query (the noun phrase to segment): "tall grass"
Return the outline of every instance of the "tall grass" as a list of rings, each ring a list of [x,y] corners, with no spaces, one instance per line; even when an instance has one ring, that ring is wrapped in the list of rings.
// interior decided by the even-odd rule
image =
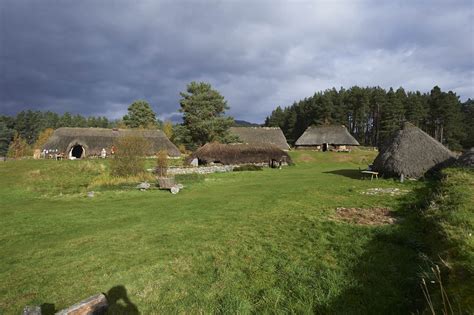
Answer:
[[[432,313],[453,314],[452,308],[458,313],[474,314],[474,308],[474,175],[474,170],[452,168],[443,170],[441,179],[433,189],[431,200],[427,208],[423,213],[423,217],[426,233],[426,243],[429,247],[429,253],[434,264],[425,275],[431,275],[431,280],[435,286],[440,285],[438,289],[434,288],[429,292],[430,283],[423,285],[427,302]]]

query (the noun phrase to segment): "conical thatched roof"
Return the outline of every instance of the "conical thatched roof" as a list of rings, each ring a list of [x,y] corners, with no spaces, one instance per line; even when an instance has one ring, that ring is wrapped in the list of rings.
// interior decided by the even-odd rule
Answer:
[[[80,145],[85,148],[86,156],[95,155],[100,155],[101,151],[104,147],[109,155],[110,151],[115,141],[119,136],[142,136],[150,142],[150,150],[147,154],[152,155],[161,150],[167,150],[169,156],[180,156],[180,153],[176,146],[170,141],[162,131],[158,130],[143,130],[121,129],[87,128],[58,128],[48,140],[42,149],[51,150],[58,150],[59,152],[68,153],[74,145]]]
[[[230,133],[239,137],[240,141],[247,144],[272,144],[283,150],[289,150],[290,146],[289,146],[285,137],[282,131],[279,127],[230,127]]]
[[[379,153],[374,162],[374,169],[386,175],[393,176],[398,176],[403,175],[412,178],[418,178],[424,175],[428,171],[432,169],[438,168],[454,160],[455,156],[452,152],[440,143],[417,127],[408,122],[403,125],[402,129],[395,133],[390,142]]]
[[[357,140],[349,133],[345,126],[341,125],[324,125],[320,126],[309,126],[306,130],[295,143],[296,146],[312,146],[321,145],[325,143],[332,145],[345,145],[358,146],[359,144]]]
[[[246,144],[231,144],[209,143],[196,150],[187,160],[189,162],[196,158],[203,164],[215,163],[219,163],[227,165],[250,164],[259,163],[267,163],[272,160],[286,162],[291,165],[292,161],[288,153],[273,145],[267,144],[260,144],[256,145]]]
[[[457,165],[464,167],[474,167],[474,147],[464,153],[460,156],[457,162]]]

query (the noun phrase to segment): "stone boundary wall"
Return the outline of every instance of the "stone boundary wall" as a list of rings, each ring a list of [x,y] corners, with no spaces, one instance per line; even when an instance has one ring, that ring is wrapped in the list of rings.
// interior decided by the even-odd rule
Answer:
[[[208,174],[215,173],[232,172],[233,170],[237,165],[217,165],[213,166],[196,167],[176,168],[171,168],[173,167],[168,168],[167,173],[170,175],[196,174]]]

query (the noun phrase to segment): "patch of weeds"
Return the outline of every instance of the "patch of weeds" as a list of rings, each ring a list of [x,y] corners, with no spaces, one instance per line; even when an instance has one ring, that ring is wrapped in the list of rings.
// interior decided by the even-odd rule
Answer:
[[[136,189],[136,185],[142,182],[146,181],[150,183],[155,182],[155,178],[153,174],[147,173],[146,172],[133,176],[128,176],[124,177],[118,176],[112,176],[108,174],[104,174],[93,179],[91,183],[87,186],[89,190],[95,189],[104,190],[125,189],[127,190],[132,189]]]
[[[183,174],[177,175],[175,176],[175,180],[177,183],[184,184],[192,184],[199,183],[204,181],[206,177],[202,174],[198,174],[194,173],[195,174]]]
[[[235,167],[233,170],[234,172],[245,171],[262,171],[262,166],[255,165],[251,164],[246,164],[248,165],[243,165]]]

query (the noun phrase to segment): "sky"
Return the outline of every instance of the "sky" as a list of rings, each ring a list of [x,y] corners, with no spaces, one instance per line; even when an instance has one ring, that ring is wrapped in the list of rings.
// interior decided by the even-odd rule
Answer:
[[[134,100],[143,99],[149,102],[160,119],[179,120],[179,95],[190,81],[207,81],[224,96],[230,108],[226,113],[238,119],[261,123],[277,105],[287,106],[316,92],[334,87],[369,86],[394,87],[429,92],[434,85],[456,92],[462,100],[474,97],[474,1],[336,1],[196,0],[155,1],[69,0],[0,0],[0,114],[12,115],[22,110],[46,110],[87,115],[103,115],[112,119],[121,118]]]

